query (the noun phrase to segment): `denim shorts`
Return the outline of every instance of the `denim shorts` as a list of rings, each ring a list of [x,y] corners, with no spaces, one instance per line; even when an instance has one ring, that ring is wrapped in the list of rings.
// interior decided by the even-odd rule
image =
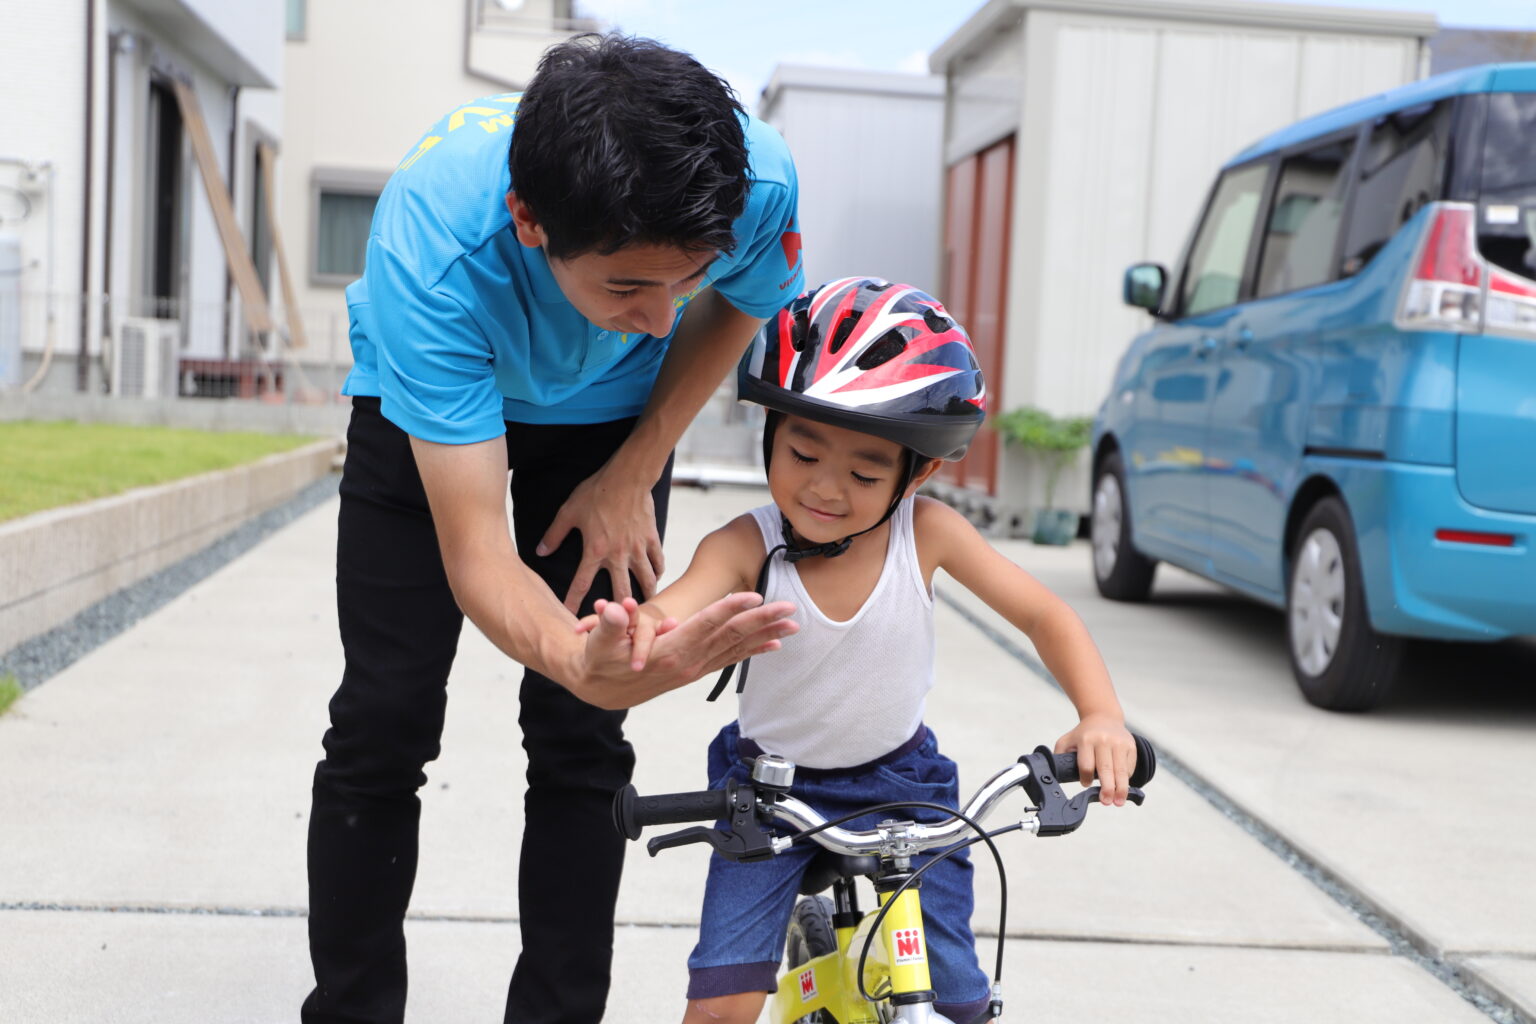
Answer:
[[[738,863],[716,855],[711,857],[701,917],[700,938],[689,959],[689,999],[756,991],[774,992],[785,936],[803,872],[820,847],[806,842],[763,862]],[[978,964],[970,921],[973,907],[972,866],[966,850],[945,859],[921,877],[921,894],[932,978],[940,1010],[955,1020],[969,1020],[986,1007],[991,982]],[[791,793],[830,819],[879,802],[924,801],[954,807],[959,802],[956,764],[938,752],[935,736],[924,727],[920,741],[892,757],[847,770],[798,771]],[[728,778],[747,783],[751,766],[742,758],[739,726],[734,721],[719,733],[708,750],[709,787],[722,788]],[[933,822],[947,817],[933,810],[915,809],[910,812],[880,812],[852,820],[844,827],[861,830],[893,816]]]

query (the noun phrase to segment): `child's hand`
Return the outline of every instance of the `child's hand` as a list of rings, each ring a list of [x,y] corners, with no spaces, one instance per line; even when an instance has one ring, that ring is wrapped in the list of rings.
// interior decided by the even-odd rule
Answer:
[[[639,671],[644,668],[655,638],[669,632],[678,625],[676,619],[665,615],[650,605],[640,605],[632,598],[626,597],[619,604],[629,616],[628,634],[632,645],[632,670]],[[579,620],[576,626],[576,633],[585,634],[595,628],[601,615],[611,602],[599,598],[594,604],[594,613]]]
[[[1100,800],[1103,805],[1123,806],[1127,797],[1128,781],[1136,763],[1136,749],[1134,740],[1122,721],[1116,716],[1090,714],[1082,719],[1077,727],[1058,739],[1053,750],[1057,753],[1076,751],[1081,784],[1086,787],[1098,776],[1101,788]]]

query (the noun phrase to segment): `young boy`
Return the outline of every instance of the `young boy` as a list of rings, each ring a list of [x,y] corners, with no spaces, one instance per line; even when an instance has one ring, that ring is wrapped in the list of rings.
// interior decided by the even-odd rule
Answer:
[[[959,798],[956,770],[923,723],[925,696],[933,681],[933,575],[940,567],[1027,634],[1078,710],[1080,721],[1055,747],[1077,751],[1084,784],[1098,773],[1104,804],[1123,805],[1136,754],[1108,673],[1083,624],[1065,603],[990,546],[961,514],[916,492],[944,460],[960,459],[984,416],[984,386],[969,338],[938,302],[912,287],[847,278],[806,293],[760,331],[739,368],[740,396],[769,408],[763,449],[773,504],[743,515],[705,538],[686,573],[648,603],[599,608],[616,622],[622,606],[634,627],[634,660],[643,663],[655,636],[725,594],[752,588],[799,605],[801,630],[774,653],[758,658],[741,694],[738,721],[724,728],[709,749],[710,787],[746,780],[751,759],[761,752],[780,753],[798,764],[794,794],[829,816],[885,801],[920,800],[955,806]],[[712,858],[698,943],[691,957],[686,1024],[751,1024],[774,981],[800,877],[816,848],[807,846],[756,864]],[[985,1012],[990,987],[973,949],[971,863],[957,854],[924,875],[923,898],[939,1013],[962,1024]]]

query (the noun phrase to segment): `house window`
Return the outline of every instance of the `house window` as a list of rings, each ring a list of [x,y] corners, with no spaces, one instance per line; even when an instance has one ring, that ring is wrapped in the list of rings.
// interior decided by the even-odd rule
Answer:
[[[347,285],[361,276],[374,209],[388,175],[383,173],[316,170],[313,191],[314,224],[311,267],[311,281],[318,285]]]
[[[286,7],[286,36],[288,40],[302,41],[306,38],[307,22],[307,0],[287,0]]]

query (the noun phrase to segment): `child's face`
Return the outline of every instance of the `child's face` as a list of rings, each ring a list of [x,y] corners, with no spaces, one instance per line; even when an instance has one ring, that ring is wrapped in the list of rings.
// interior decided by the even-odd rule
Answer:
[[[874,526],[890,506],[902,473],[904,453],[900,445],[877,437],[786,415],[775,431],[768,481],[773,499],[799,536],[809,543],[836,541]]]

